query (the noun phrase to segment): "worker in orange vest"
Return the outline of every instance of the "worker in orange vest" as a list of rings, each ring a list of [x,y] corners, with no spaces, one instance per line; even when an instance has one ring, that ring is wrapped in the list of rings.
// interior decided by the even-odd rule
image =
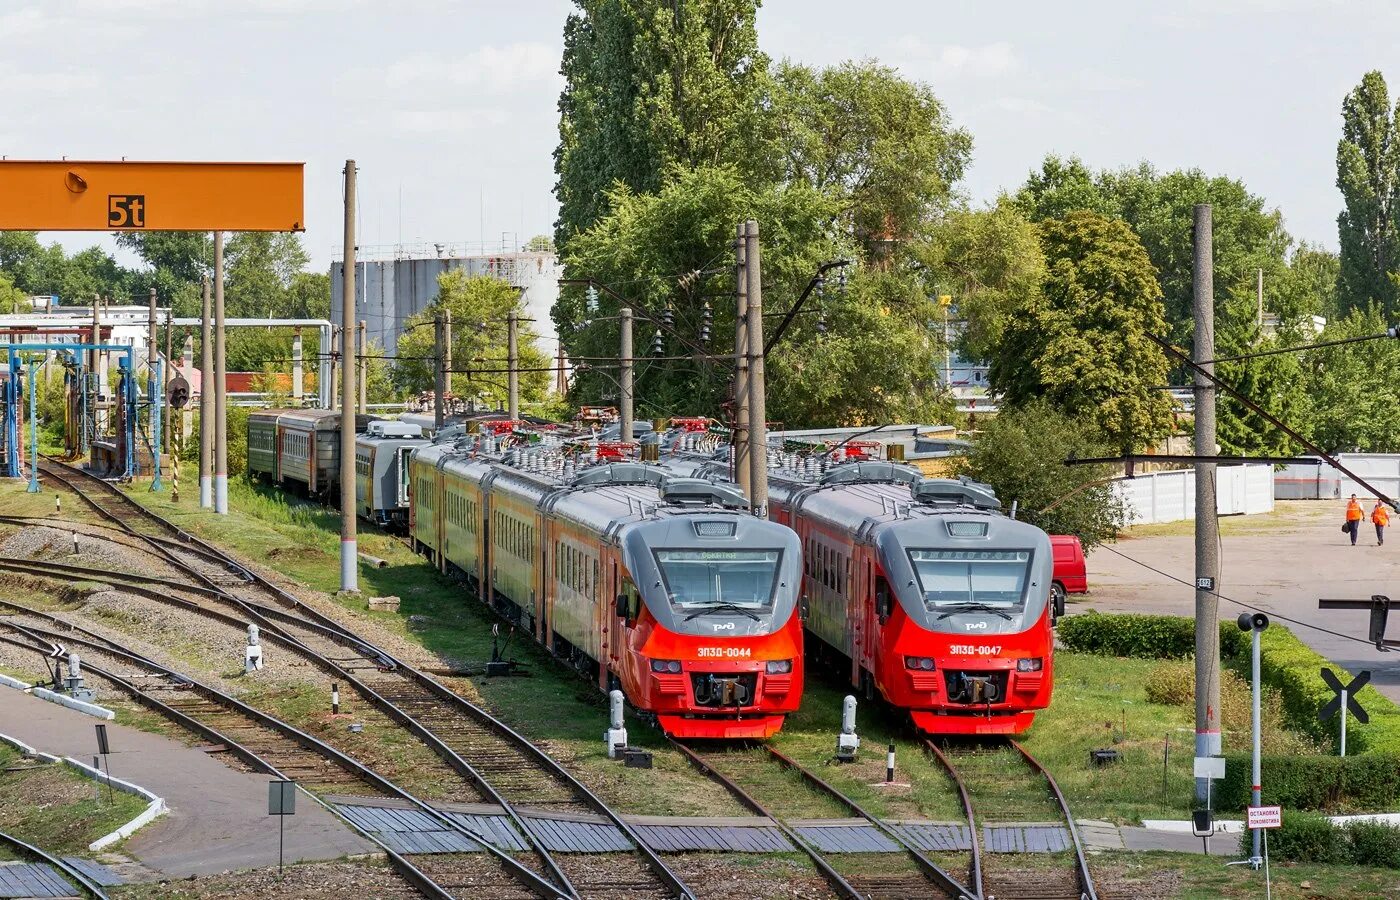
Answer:
[[[1381,500],[1377,499],[1375,506],[1372,511],[1370,518],[1376,529],[1378,547],[1384,544],[1384,530],[1389,522],[1389,516],[1388,511],[1383,504]]]
[[[1352,546],[1356,545],[1360,523],[1364,517],[1364,513],[1356,495],[1352,494],[1346,510],[1346,517],[1343,530],[1349,533]]]

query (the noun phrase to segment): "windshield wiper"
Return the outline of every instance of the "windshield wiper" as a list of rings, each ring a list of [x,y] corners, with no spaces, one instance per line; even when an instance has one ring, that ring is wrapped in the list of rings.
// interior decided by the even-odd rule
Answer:
[[[964,612],[984,612],[994,614],[1009,622],[1013,617],[1001,609],[986,603],[976,602],[964,602],[952,605],[952,610],[939,616],[939,621]]]
[[[702,615],[721,610],[729,610],[741,613],[756,621],[760,621],[760,617],[746,608],[731,602],[723,601],[704,606],[687,616],[683,621],[689,621]]]

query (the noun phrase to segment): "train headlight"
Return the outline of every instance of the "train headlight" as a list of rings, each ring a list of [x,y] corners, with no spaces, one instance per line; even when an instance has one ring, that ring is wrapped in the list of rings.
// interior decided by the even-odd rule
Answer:
[[[1043,658],[1023,658],[1017,660],[1017,672],[1028,672],[1041,671],[1043,667]]]
[[[680,673],[682,669],[681,662],[674,660],[651,660],[651,670],[656,673]]]
[[[905,656],[905,662],[907,669],[924,670],[926,671],[935,669],[935,664],[933,658],[921,657]]]
[[[787,674],[792,672],[793,664],[793,660],[771,660],[766,663],[765,669],[766,673],[771,675],[778,674]]]

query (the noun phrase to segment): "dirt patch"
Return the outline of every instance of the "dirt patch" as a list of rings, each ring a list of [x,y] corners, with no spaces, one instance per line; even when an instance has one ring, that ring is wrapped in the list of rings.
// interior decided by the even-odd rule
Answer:
[[[835,896],[827,883],[805,860],[784,855],[738,856],[731,854],[685,854],[665,857],[665,863],[703,900],[824,900]]]

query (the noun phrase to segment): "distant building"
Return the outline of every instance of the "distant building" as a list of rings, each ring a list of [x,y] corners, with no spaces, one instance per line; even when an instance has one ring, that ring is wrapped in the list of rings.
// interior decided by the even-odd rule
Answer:
[[[497,252],[468,250],[460,245],[436,244],[384,248],[360,248],[356,264],[356,318],[366,321],[369,338],[382,344],[387,354],[397,353],[397,343],[407,321],[427,307],[438,295],[438,276],[447,271],[463,270],[470,274],[495,276],[521,289],[529,327],[540,336],[539,347],[552,358],[559,343],[550,312],[558,296],[558,280],[563,272],[553,251],[510,250]],[[343,263],[335,260],[331,265],[331,321],[340,325]]]

